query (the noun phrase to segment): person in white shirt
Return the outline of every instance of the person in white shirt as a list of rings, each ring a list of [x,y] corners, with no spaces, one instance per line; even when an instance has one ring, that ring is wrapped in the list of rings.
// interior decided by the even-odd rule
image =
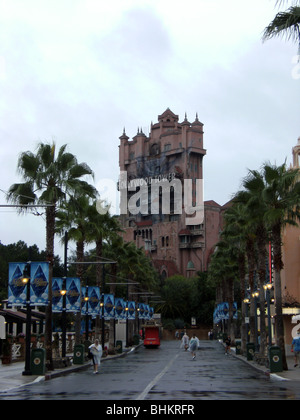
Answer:
[[[181,347],[185,347],[184,348],[186,352],[189,346],[189,338],[186,333],[185,333],[183,337],[182,338]]]
[[[100,366],[102,354],[103,353],[102,348],[103,347],[99,344],[99,340],[97,339],[96,338],[95,343],[90,346],[89,347],[90,352],[92,353],[93,359],[94,370],[94,374],[97,374],[98,372],[98,367]]]
[[[190,344],[190,350],[192,354],[192,359],[195,360],[196,356],[196,350],[198,349],[199,345],[199,341],[197,337],[196,337],[194,333],[191,340],[190,340],[189,346]]]

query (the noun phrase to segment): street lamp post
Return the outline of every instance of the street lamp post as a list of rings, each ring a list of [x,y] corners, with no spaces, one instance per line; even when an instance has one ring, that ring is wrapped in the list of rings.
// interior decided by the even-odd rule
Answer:
[[[66,295],[67,291],[66,289],[67,263],[67,257],[68,237],[68,233],[66,230],[65,234],[64,255],[64,271],[63,284],[61,292],[62,298],[63,296],[62,313],[62,358],[66,358],[66,332],[67,328],[66,311]]]
[[[271,283],[269,283],[263,286],[266,292],[266,296],[268,315],[268,334],[269,346],[273,345],[272,344],[272,329],[271,320],[270,301],[271,289],[273,288],[273,284]]]
[[[259,292],[257,291],[253,293],[252,296],[254,298],[255,308],[255,347],[257,352],[258,350],[259,345],[258,336],[258,323],[257,310],[258,304],[257,306],[259,294]]]
[[[105,345],[105,328],[104,309],[104,300],[105,282],[105,266],[103,263],[102,280],[102,294],[103,298],[102,303],[103,303],[102,310],[101,329],[102,331],[101,338],[101,342],[103,351],[104,351]]]
[[[244,321],[245,325],[246,339],[246,343],[249,343],[250,340],[249,335],[249,325],[248,310],[248,306],[250,302],[250,300],[249,298],[245,298],[243,302],[245,306],[245,319]]]
[[[31,360],[30,353],[31,347],[30,349],[31,343],[31,317],[30,294],[30,262],[28,262],[25,267],[23,271],[23,275],[22,280],[23,284],[25,284],[27,289],[26,290],[26,334],[25,357],[25,369],[22,373],[22,375],[27,376],[32,375],[31,368]]]
[[[66,292],[67,294],[66,285],[66,277],[64,277],[63,280],[63,284],[61,292],[60,292],[62,296],[63,301],[62,306],[62,358],[65,358],[66,356]]]
[[[129,346],[129,318],[128,320],[129,312],[129,307],[128,309],[129,303],[129,283],[127,280],[127,284],[126,301],[127,301],[125,310],[126,312],[126,348],[130,347]]]
[[[84,300],[86,304],[86,312],[85,323],[86,337],[86,341],[90,340],[89,339],[89,322],[88,307],[88,303],[89,299],[88,294],[88,286],[86,286],[86,296],[85,294]]]
[[[129,324],[129,320],[128,318],[129,314],[128,299],[127,300],[125,309],[126,323],[126,348],[130,347],[129,346],[129,328],[128,330]]]

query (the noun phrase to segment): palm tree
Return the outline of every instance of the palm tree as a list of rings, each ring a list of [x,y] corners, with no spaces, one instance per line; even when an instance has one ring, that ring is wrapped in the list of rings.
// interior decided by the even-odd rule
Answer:
[[[78,263],[83,263],[84,259],[84,252],[85,244],[90,242],[91,233],[90,210],[91,206],[89,197],[84,195],[79,195],[78,197],[75,195],[69,199],[69,201],[63,204],[57,213],[56,232],[59,233],[62,238],[64,238],[64,231],[68,229],[68,239],[76,242],[76,259]],[[76,315],[75,328],[75,340],[76,344],[80,344],[81,318],[81,314],[79,311]],[[84,273],[83,264],[76,264],[76,276],[80,278],[82,283]]]
[[[299,169],[287,169],[285,164],[278,167],[269,163],[265,163],[262,170],[265,185],[263,196],[266,207],[265,218],[265,222],[271,232],[273,247],[273,259],[275,275],[274,283],[275,291],[275,307],[276,317],[275,321],[277,345],[281,348],[283,359],[283,366],[286,371],[288,369],[286,359],[285,349],[284,328],[282,309],[282,299],[281,270],[283,269],[282,252],[282,233],[283,229],[287,224],[292,225],[297,225],[297,220],[300,220],[300,194]]]
[[[291,39],[299,44],[299,53],[300,51],[300,5],[299,1],[294,1],[294,5],[291,6],[288,10],[277,13],[275,17],[271,23],[265,28],[263,36],[263,41],[267,40],[274,37],[281,36]]]
[[[224,236],[223,239],[218,242],[209,267],[209,275],[215,282],[220,292],[219,303],[222,301],[229,303],[229,315],[227,325],[227,332],[231,337],[234,342],[235,340],[235,332],[233,318],[234,289],[234,283],[236,278],[238,278],[238,267],[234,249]]]
[[[259,279],[260,301],[260,351],[261,355],[265,355],[267,340],[267,336],[265,318],[265,303],[264,286],[266,282],[266,272],[267,250],[268,235],[264,219],[266,209],[266,205],[263,198],[263,193],[265,186],[263,178],[259,171],[249,171],[248,176],[243,181],[244,190],[239,192],[236,196],[236,200],[241,201],[245,206],[248,220],[251,222],[257,248],[258,272]]]
[[[99,262],[103,261],[103,244],[109,241],[110,243],[119,236],[117,235],[121,232],[121,228],[117,218],[110,215],[108,204],[106,207],[106,211],[99,213],[98,208],[99,200],[89,208],[90,232],[89,237],[92,242],[95,242],[96,246],[95,251],[97,261]],[[96,264],[96,283],[100,288],[102,281],[102,276],[105,269],[103,264]],[[113,351],[114,345],[114,320],[110,320],[109,343],[109,351]],[[111,283],[113,283],[116,277],[116,264],[112,264],[112,272]],[[99,333],[100,329],[100,318],[97,317],[96,322],[96,337]],[[110,293],[115,295],[115,286],[111,284],[110,287]],[[112,258],[115,259],[116,255]]]
[[[232,245],[232,241],[238,241],[237,246],[241,249],[236,261],[242,261],[242,255],[240,254],[244,248],[247,260],[248,280],[250,290],[250,296],[252,296],[255,290],[255,275],[257,266],[256,265],[256,244],[255,242],[256,238],[253,224],[247,208],[243,202],[242,203],[239,197],[239,193],[238,192],[234,198],[234,205],[226,211],[225,215],[226,225],[226,233],[231,235],[230,245]],[[250,304],[250,313],[249,322],[250,330],[250,341],[254,343],[255,337],[255,304],[254,299],[251,299]],[[244,287],[244,279],[240,277],[242,291]],[[242,275],[244,267],[240,265],[240,275]],[[245,312],[245,306],[243,305],[243,309]],[[245,343],[243,339],[243,349]]]
[[[246,352],[247,335],[245,319],[246,317],[246,305],[244,301],[246,297],[246,241],[248,230],[248,226],[247,224],[248,220],[245,205],[235,202],[232,206],[227,209],[224,216],[225,226],[221,236],[229,248],[232,248],[232,252],[237,262],[238,268],[241,296],[242,318],[241,338],[242,340],[242,352]]]
[[[66,152],[66,145],[61,146],[56,156],[57,149],[55,143],[49,144],[39,143],[36,154],[29,151],[22,153],[18,161],[18,169],[25,182],[14,184],[10,187],[8,199],[13,202],[26,206],[26,204],[43,204],[52,205],[46,208],[46,246],[47,258],[49,262],[49,303],[46,309],[46,331],[45,338],[46,356],[51,368],[49,369],[53,369],[52,353],[52,282],[54,250],[55,220],[57,208],[66,200],[68,196],[74,195],[75,192],[92,196],[95,194],[95,189],[81,178],[87,175],[93,176],[92,170],[84,163],[79,163],[73,154]]]

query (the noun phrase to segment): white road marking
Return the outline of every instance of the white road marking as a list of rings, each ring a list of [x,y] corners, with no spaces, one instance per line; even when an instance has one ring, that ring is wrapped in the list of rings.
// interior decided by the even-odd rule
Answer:
[[[137,400],[144,400],[149,392],[164,375],[178,357],[180,353],[177,353],[164,369],[150,382],[144,390],[136,399]]]

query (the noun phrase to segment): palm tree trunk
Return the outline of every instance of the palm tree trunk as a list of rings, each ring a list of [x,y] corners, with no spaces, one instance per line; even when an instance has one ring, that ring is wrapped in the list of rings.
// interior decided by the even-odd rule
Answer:
[[[81,341],[81,309],[80,312],[77,312],[75,318],[75,343],[80,345]],[[76,243],[77,262],[83,262],[84,254],[84,241],[80,241]],[[76,273],[77,277],[79,277],[82,284],[83,270],[83,266],[82,264],[78,264],[76,269]]]
[[[257,232],[257,236],[258,254],[259,274],[260,290],[260,353],[262,356],[265,355],[266,350],[267,338],[266,328],[265,305],[265,294],[264,287],[266,280],[266,260],[267,256],[266,245],[266,238],[267,236],[264,227],[260,227]]]
[[[246,316],[246,307],[247,303],[244,302],[244,301],[246,297],[246,282],[245,278],[246,274],[245,265],[245,258],[244,253],[240,253],[238,258],[239,274],[240,283],[241,295],[241,305],[242,315],[241,336],[241,351],[243,355],[246,351],[247,335],[247,329],[245,320]]]
[[[282,294],[281,275],[281,271],[283,268],[281,245],[281,223],[277,223],[272,230],[273,243],[274,255],[274,261],[275,279],[274,283],[275,293],[275,319],[276,339],[276,343],[280,348],[282,352],[283,369],[288,370],[287,362],[286,359],[284,331],[284,325],[282,309]]]
[[[109,325],[109,352],[113,354],[114,353],[115,343],[115,318],[113,319],[111,319]],[[112,271],[112,275],[113,275],[112,279],[112,283],[113,283],[116,277],[117,273],[117,265],[115,264],[114,263],[111,267]],[[114,295],[115,295],[116,289],[116,285],[110,285],[110,293]]]
[[[54,252],[54,245],[55,223],[55,219],[56,209],[55,205],[52,207],[47,207],[46,212],[46,247],[47,259],[49,262],[49,274],[48,297],[48,306],[46,307],[45,322],[45,342],[46,358],[49,370],[53,370],[52,341],[52,280],[53,274]]]
[[[104,290],[101,290],[102,274],[102,264],[96,264],[96,283],[98,287],[100,287],[101,294],[104,294]],[[101,260],[102,254],[102,250],[103,246],[102,241],[102,236],[100,239],[96,241],[96,253],[97,261]],[[100,340],[101,322],[100,315],[96,317],[95,326],[95,337]]]
[[[229,279],[226,284],[227,284],[227,299],[229,306],[229,311],[228,330],[228,334],[231,338],[232,342],[235,342],[235,324],[233,318],[233,312],[234,292],[234,284],[233,279]]]
[[[249,279],[250,293],[251,297],[250,306],[250,315],[249,319],[250,323],[250,342],[254,343],[255,341],[255,302],[253,297],[254,289],[254,278],[255,266],[255,262],[254,243],[252,239],[248,239],[247,244],[247,257],[248,261]]]

